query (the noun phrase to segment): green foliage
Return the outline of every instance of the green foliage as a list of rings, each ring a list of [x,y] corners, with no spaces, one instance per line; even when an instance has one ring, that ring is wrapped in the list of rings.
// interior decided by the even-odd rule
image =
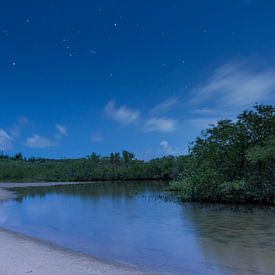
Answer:
[[[274,173],[275,169],[275,110],[273,106],[260,105],[256,105],[254,111],[246,111],[239,115],[237,121],[225,120],[220,121],[214,126],[202,133],[201,137],[197,138],[193,146],[190,151],[190,158],[186,165],[184,174],[171,183],[171,189],[177,191],[182,200],[197,201],[206,201],[242,202],[274,203],[275,193]]]
[[[268,105],[256,105],[253,111],[245,111],[239,115],[236,121],[224,120],[218,122],[203,132],[201,136],[196,139],[188,155],[176,157],[170,156],[153,159],[147,162],[136,159],[134,154],[127,151],[120,153],[112,153],[106,157],[93,153],[85,158],[57,160],[34,158],[25,159],[21,154],[17,154],[13,157],[0,153],[0,181],[88,181],[111,180],[143,180],[156,179],[173,180],[169,188],[177,193],[182,200],[193,201],[243,203],[251,202],[275,204],[275,107]]]
[[[48,159],[34,158],[24,159],[22,154],[17,154],[13,157],[9,157],[5,155],[0,156],[0,181],[85,181],[114,180],[136,180],[159,179],[171,179],[176,177],[179,169],[176,167],[177,159],[179,159],[179,164],[181,158],[176,158],[172,156],[155,159],[147,162],[137,160],[133,154],[127,151],[123,151],[122,154],[118,153],[112,153],[107,157],[103,157],[95,153],[93,153],[85,158],[77,159],[54,160]]]

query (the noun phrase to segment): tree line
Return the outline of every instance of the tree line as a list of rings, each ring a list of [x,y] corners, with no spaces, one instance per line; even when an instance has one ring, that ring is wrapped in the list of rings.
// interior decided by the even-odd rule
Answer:
[[[256,105],[254,109],[242,112],[235,120],[219,120],[216,125],[210,125],[192,144],[188,154],[181,156],[167,156],[146,161],[136,159],[133,153],[126,151],[119,153],[112,153],[108,156],[104,156],[94,153],[84,158],[76,159],[63,159],[25,158],[20,153],[13,156],[0,154],[0,181],[86,181],[109,180],[171,180],[170,188],[181,200],[188,201],[223,202],[236,203],[256,202],[260,203],[275,204],[275,108],[271,105]]]
[[[13,156],[9,156],[4,154],[0,155],[0,181],[87,181],[112,180],[170,180],[176,178],[182,168],[184,162],[185,156],[173,157],[175,156],[167,156],[160,158],[156,158],[149,161],[138,160],[133,153],[126,151],[119,153],[112,153],[108,156],[104,156],[94,153],[83,158],[75,159],[60,159],[26,158],[20,153]]]

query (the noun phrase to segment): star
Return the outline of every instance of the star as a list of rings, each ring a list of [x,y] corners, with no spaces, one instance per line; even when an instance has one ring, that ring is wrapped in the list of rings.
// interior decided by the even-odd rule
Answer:
[[[12,66],[15,66],[16,64],[16,62],[12,62]]]
[[[29,23],[31,21],[28,19],[26,19],[26,22]]]

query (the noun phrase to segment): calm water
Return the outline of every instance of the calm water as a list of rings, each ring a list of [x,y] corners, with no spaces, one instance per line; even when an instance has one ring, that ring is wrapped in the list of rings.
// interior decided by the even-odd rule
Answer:
[[[245,274],[253,273],[275,274],[275,208],[262,209],[253,207],[228,207],[220,205],[205,206],[196,204],[182,204],[169,200],[167,194],[163,192],[164,185],[160,184],[148,183],[102,183],[49,187],[22,188],[16,190],[21,194],[19,199],[5,203],[0,206],[0,226],[9,229],[50,241],[62,246],[110,260],[124,262],[137,266],[143,269],[164,272],[191,274]]]

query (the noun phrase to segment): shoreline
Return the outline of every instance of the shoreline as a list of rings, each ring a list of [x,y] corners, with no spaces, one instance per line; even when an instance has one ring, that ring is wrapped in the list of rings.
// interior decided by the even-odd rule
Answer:
[[[25,274],[29,273],[36,274],[67,274],[65,275],[84,274],[146,274],[145,273],[132,266],[114,261],[110,261],[102,259],[98,259],[95,257],[56,245],[50,242],[36,238],[27,236],[20,233],[11,231],[0,227],[0,241],[1,245],[0,250],[0,257],[1,261],[0,270],[0,274]],[[16,198],[16,193],[8,190],[11,188],[17,187],[52,186],[78,184],[83,184],[83,182],[43,182],[39,183],[0,183],[0,204]]]
[[[14,192],[12,192],[0,187],[0,203],[6,201],[13,199],[17,198],[16,197],[16,193]]]
[[[0,228],[0,241],[1,245],[0,252],[1,263],[0,268],[0,274],[25,274],[29,273],[36,274],[69,274],[116,274],[145,274],[144,272],[140,271],[136,268],[129,265],[100,259],[68,249],[57,246],[53,243],[26,236],[19,233]]]
[[[46,187],[50,186],[67,185],[75,185],[80,184],[91,183],[93,182],[17,182],[0,182],[0,203],[4,201],[7,201],[11,199],[15,199],[17,196],[15,192],[9,190],[9,189],[14,188],[34,187]]]

